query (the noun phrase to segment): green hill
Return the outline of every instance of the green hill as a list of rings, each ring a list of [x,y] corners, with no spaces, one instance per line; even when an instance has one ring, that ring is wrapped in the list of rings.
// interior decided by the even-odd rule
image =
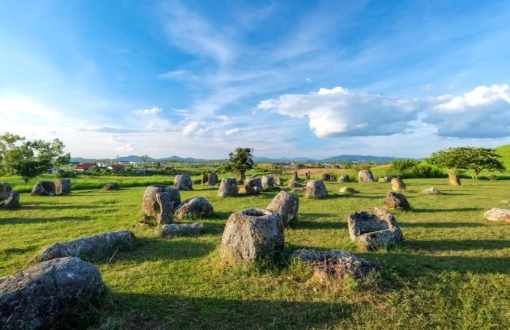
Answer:
[[[502,157],[501,159],[507,169],[507,172],[510,172],[510,143],[509,145],[505,145],[494,148],[498,154]]]

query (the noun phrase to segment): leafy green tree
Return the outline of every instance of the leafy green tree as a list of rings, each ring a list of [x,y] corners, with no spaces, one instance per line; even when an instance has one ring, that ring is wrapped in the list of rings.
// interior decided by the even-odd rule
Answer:
[[[418,160],[408,159],[396,159],[391,163],[390,172],[404,174],[412,171],[418,166],[420,162]]]
[[[235,174],[238,181],[244,181],[246,171],[252,169],[254,165],[253,156],[253,149],[249,148],[244,148],[238,147],[235,151],[229,154],[229,164]]]
[[[10,133],[0,134],[0,172],[8,174],[17,175],[21,176],[26,183],[32,179],[45,172],[54,165],[59,166],[64,165],[69,163],[70,157],[70,153],[64,153],[64,143],[58,139],[48,142],[42,140],[28,141],[23,137]]]
[[[495,149],[474,147],[457,147],[438,151],[433,153],[428,159],[428,162],[439,167],[446,168],[448,169],[449,174],[459,170],[465,170],[469,172],[473,179],[477,180],[481,171],[485,170],[491,172],[498,171],[502,172],[506,170],[505,166],[499,159],[501,156],[497,154]]]

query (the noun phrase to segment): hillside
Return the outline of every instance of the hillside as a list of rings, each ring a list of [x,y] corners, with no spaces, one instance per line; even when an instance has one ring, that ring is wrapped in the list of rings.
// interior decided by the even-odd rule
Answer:
[[[501,159],[503,162],[508,171],[510,171],[510,143],[509,145],[505,145],[494,148],[498,154],[502,157]]]

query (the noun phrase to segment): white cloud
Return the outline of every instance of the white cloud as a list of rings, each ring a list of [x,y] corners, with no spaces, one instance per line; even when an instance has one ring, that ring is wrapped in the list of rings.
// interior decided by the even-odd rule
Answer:
[[[138,115],[152,115],[157,114],[162,112],[162,108],[152,107],[154,108],[149,109],[145,109],[137,110],[133,111],[133,114]]]
[[[197,135],[203,134],[204,133],[210,131],[211,128],[205,123],[203,122],[192,121],[184,126],[183,131],[182,129],[182,134],[186,136]]]
[[[121,146],[117,148],[117,151],[122,152],[130,151],[134,150],[134,148],[131,144],[127,144],[122,146]]]
[[[232,128],[234,129],[230,129],[225,132],[225,135],[229,136],[239,132],[239,128]]]

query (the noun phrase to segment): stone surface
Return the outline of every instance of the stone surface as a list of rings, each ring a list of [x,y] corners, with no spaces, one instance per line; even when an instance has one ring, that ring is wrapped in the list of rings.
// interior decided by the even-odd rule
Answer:
[[[322,181],[332,181],[332,177],[331,174],[326,173],[322,173],[321,178]]]
[[[194,197],[184,201],[180,204],[177,207],[174,211],[174,218],[179,220],[186,219],[193,219],[206,218],[212,215],[213,211],[213,207],[207,199],[203,197]]]
[[[71,194],[71,179],[67,178],[61,178],[57,180],[55,184],[57,194],[66,195]]]
[[[220,186],[218,190],[218,197],[222,198],[229,197],[233,197],[238,196],[238,190],[237,183],[235,178],[225,178],[221,180]]]
[[[358,181],[361,183],[370,182],[374,182],[374,177],[371,171],[369,170],[360,170],[358,174]]]
[[[271,176],[264,175],[261,179],[262,188],[263,190],[267,190],[273,188],[275,184],[274,183],[274,178]]]
[[[398,177],[394,177],[396,178],[392,178],[391,181],[392,190],[397,191],[405,190],[406,188],[406,186],[402,179]]]
[[[103,188],[103,190],[118,190],[120,189],[120,185],[117,183],[107,183]]]
[[[240,194],[249,194],[253,195],[258,194],[262,191],[262,182],[260,178],[256,177],[254,178],[249,178],[244,180],[244,185],[239,191]]]
[[[494,221],[510,222],[510,210],[507,209],[493,208],[488,211],[484,213],[484,216],[487,220]]]
[[[325,198],[328,196],[327,190],[322,180],[311,180],[306,183],[305,197],[310,198],[318,199]]]
[[[57,322],[61,324],[72,323],[76,316],[86,312],[91,307],[98,303],[106,292],[106,287],[97,268],[92,264],[73,257],[55,259],[40,263],[15,275],[0,278],[0,329],[7,330],[22,329],[26,330],[37,329],[49,329],[54,327]],[[69,325],[69,329],[75,328]]]
[[[449,184],[452,185],[461,185],[461,181],[459,176],[456,174],[449,174]]]
[[[296,171],[293,172],[292,180],[299,181],[300,181],[298,174],[298,172]]]
[[[12,186],[8,183],[0,183],[0,200],[4,200],[8,198],[9,195],[12,191]]]
[[[161,234],[165,236],[187,236],[198,235],[200,232],[202,228],[202,224],[198,223],[186,224],[177,224],[173,223],[171,224],[166,224],[161,227]]]
[[[276,195],[266,209],[271,211],[277,213],[280,217],[284,226],[288,226],[292,222],[297,220],[297,218],[299,207],[299,199],[298,197],[287,192],[282,190]]]
[[[299,180],[295,180],[291,178],[288,183],[287,186],[290,188],[297,188],[302,187],[302,185]]]
[[[355,189],[351,187],[341,187],[339,190],[340,193],[351,194],[356,194],[360,192]]]
[[[378,179],[378,183],[387,183],[391,182],[393,178],[391,177],[393,176],[385,176],[383,177],[382,177]]]
[[[226,224],[222,237],[220,249],[220,257],[223,263],[228,264],[235,265],[239,267],[245,267],[255,262],[269,262],[273,261],[282,253],[284,246],[284,232],[282,222],[278,214],[264,209],[249,209],[231,214]]]
[[[70,241],[56,243],[43,249],[37,256],[37,260],[42,261],[46,261],[58,258],[69,257],[77,257],[91,261],[97,260],[111,256],[118,249],[124,247],[131,246],[134,240],[133,235],[130,231],[125,230],[119,231],[107,232],[91,236],[87,236]]]
[[[293,252],[291,258],[312,265],[316,274],[322,278],[344,279],[346,276],[358,279],[364,278],[375,272],[379,271],[380,267],[376,263],[365,260],[345,251],[339,250],[322,251],[314,250],[300,249]]]
[[[394,210],[402,210],[407,211],[411,209],[411,207],[407,199],[403,194],[395,192],[388,192],[385,198],[384,202],[384,206],[389,209]]]
[[[350,182],[350,179],[348,175],[340,175],[338,179],[338,182]]]
[[[146,188],[142,202],[142,211],[148,220],[154,220],[159,224],[166,224],[172,222],[173,212],[174,210],[181,202],[179,190],[173,187],[162,185],[151,185]]]
[[[429,187],[431,188],[427,188],[423,190],[422,191],[423,194],[441,194],[441,192],[435,187]]]
[[[209,173],[208,175],[208,179],[207,184],[211,186],[215,186],[218,182],[218,175],[215,173]]]
[[[0,207],[7,209],[15,209],[20,207],[20,193],[17,191],[15,190],[10,192],[6,200],[1,205],[0,203]]]
[[[403,235],[399,225],[392,213],[389,212],[380,207],[376,207],[367,211],[355,212],[351,213],[348,218],[348,228],[351,239],[360,247],[370,250],[375,250],[398,244],[403,240]]]
[[[40,181],[36,183],[31,192],[31,196],[53,196],[56,194],[56,190],[55,183],[50,181]]]
[[[283,180],[279,177],[278,177],[274,179],[274,184],[277,186],[282,186],[283,184]]]
[[[191,177],[187,174],[182,174],[180,175],[176,175],[174,179],[174,187],[180,190],[188,191],[193,190]]]

